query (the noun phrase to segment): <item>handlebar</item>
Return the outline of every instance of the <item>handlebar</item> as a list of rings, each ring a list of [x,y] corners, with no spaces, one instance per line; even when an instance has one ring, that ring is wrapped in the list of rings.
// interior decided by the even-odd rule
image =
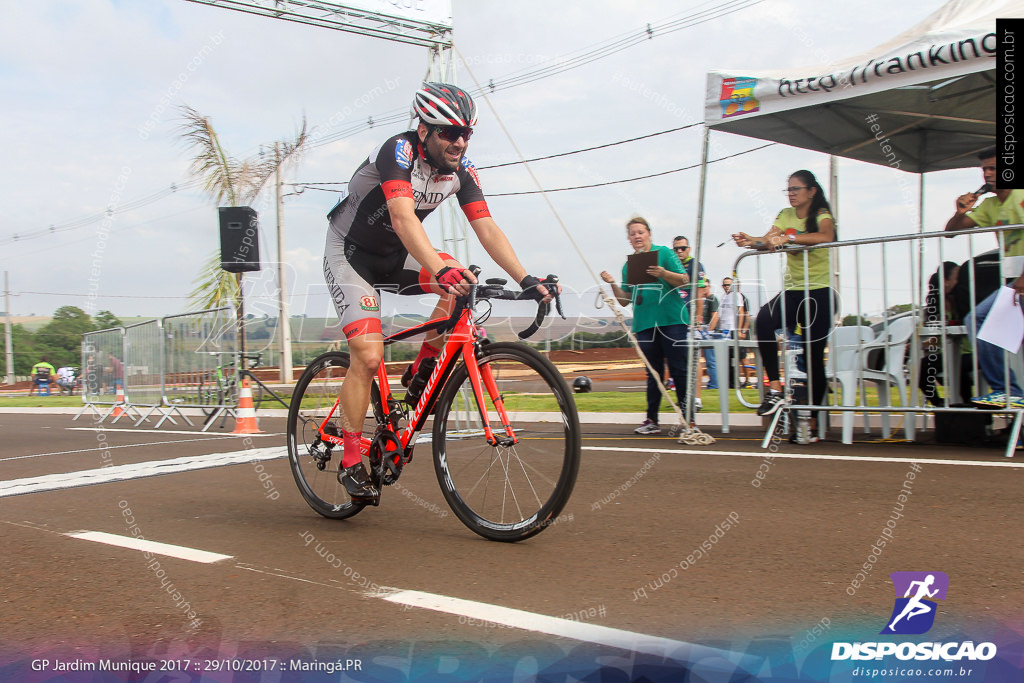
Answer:
[[[465,306],[472,310],[478,300],[494,299],[515,301],[520,300],[535,300],[533,296],[525,294],[521,291],[515,291],[504,289],[504,280],[496,280],[481,284],[471,284],[470,294],[457,298],[457,304],[450,323],[452,328]],[[526,339],[535,334],[550,311],[550,303],[538,302],[538,310],[534,321],[525,329],[518,333],[519,339]],[[551,274],[540,281],[540,285],[545,286],[552,295],[557,312],[562,319],[566,319],[561,302],[561,297],[558,287],[559,278],[555,275]],[[481,271],[479,267],[471,265],[468,269],[477,277]]]

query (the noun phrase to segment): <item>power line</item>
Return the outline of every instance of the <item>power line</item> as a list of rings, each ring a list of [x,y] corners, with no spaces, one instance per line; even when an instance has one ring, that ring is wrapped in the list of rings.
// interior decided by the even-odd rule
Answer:
[[[26,241],[40,237],[71,231],[97,223],[119,214],[135,210],[154,203],[174,194],[181,190],[190,189],[199,183],[199,179],[190,179],[180,183],[171,183],[168,187],[136,199],[120,203],[113,207],[109,207],[104,212],[88,215],[59,224],[54,224],[49,227],[28,232],[16,233],[6,238],[0,239],[0,245]]]
[[[491,80],[486,86],[478,88],[473,94],[510,88],[559,74],[599,60],[645,41],[714,20],[759,4],[765,0],[727,0],[708,9],[690,13],[675,19],[670,18],[656,23],[648,23],[645,28],[634,30],[611,39],[563,56],[557,63],[541,68],[518,72],[498,81]],[[13,243],[77,229],[96,223],[120,213],[137,209],[161,200],[181,189],[189,189],[198,183],[199,179],[194,178],[179,184],[172,183],[168,188],[120,205],[116,208],[31,232],[14,234],[0,240],[0,245]],[[308,148],[317,148],[377,127],[408,121],[409,114],[406,108],[390,111],[376,118],[369,116],[365,122],[350,125],[334,133],[318,138],[317,142],[308,144]],[[495,168],[503,165],[496,165],[481,168]],[[578,153],[586,150],[578,150],[567,154]],[[309,188],[327,191],[321,188]]]
[[[632,178],[579,186],[504,193],[489,193],[487,197],[498,197],[537,194],[545,192],[557,192],[592,188],[625,183],[667,175],[691,169],[698,168],[701,164],[695,164],[679,168]],[[778,143],[769,143],[758,147],[707,162],[714,163],[769,147]]]
[[[687,129],[700,125],[700,122],[628,139],[596,146],[540,157],[497,164],[486,166],[477,166],[478,170],[484,170],[503,167],[572,155],[620,145]]]
[[[728,0],[708,9],[689,13],[682,17],[649,24],[644,28],[634,30],[611,39],[556,58],[556,63],[547,66],[517,72],[496,81],[492,78],[488,84],[469,92],[477,94],[507,89],[559,74],[599,60],[648,40],[711,21],[759,4],[765,0]],[[403,108],[390,111],[378,117],[368,117],[366,122],[358,123],[319,138],[310,148],[320,147],[377,127],[408,121],[409,109]]]

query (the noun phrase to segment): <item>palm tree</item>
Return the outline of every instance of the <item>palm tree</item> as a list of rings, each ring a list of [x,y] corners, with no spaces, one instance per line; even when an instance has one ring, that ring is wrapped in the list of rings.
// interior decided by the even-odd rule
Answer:
[[[252,158],[240,161],[230,156],[222,146],[210,120],[189,106],[181,106],[183,122],[179,127],[180,134],[187,147],[196,151],[189,171],[202,180],[204,189],[218,205],[243,206],[252,202],[279,167],[300,156],[308,139],[305,117],[299,131],[292,140],[279,142],[280,154],[268,159]],[[234,303],[239,320],[242,316],[240,289],[241,273],[234,276],[220,268],[221,259],[220,250],[216,249],[209,259],[202,267],[194,282],[195,287],[190,294],[190,306],[206,309]]]

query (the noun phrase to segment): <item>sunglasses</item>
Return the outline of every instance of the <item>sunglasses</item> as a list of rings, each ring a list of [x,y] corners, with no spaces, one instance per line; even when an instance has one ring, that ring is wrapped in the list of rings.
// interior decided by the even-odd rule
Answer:
[[[435,131],[440,139],[454,144],[461,136],[467,143],[473,134],[472,127],[448,126],[435,126]]]
[[[689,250],[689,246],[682,246],[680,247],[674,247],[673,249],[676,251],[685,251]]]
[[[791,186],[782,191],[785,194],[793,194],[803,189],[810,189],[810,186]]]

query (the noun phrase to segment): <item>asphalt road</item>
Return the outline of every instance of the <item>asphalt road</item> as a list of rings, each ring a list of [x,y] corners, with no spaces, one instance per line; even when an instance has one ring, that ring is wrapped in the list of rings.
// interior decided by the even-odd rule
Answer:
[[[284,454],[284,419],[261,418],[262,435],[247,437],[93,424],[87,417],[0,414],[0,572],[4,588],[0,612],[0,679],[17,681],[41,652],[52,661],[109,657],[121,661],[184,659],[230,662],[302,653],[303,661],[354,660],[345,675],[354,680],[397,680],[420,670],[469,676],[482,658],[503,667],[534,666],[596,646],[650,654],[699,643],[750,654],[757,642],[788,640],[797,655],[839,638],[875,639],[894,607],[890,571],[944,571],[950,578],[950,596],[940,606],[931,638],[967,633],[979,639],[996,629],[1021,624],[1023,593],[1020,497],[1023,464],[994,451],[932,445],[866,442],[845,446],[833,441],[761,451],[759,429],[739,428],[710,446],[685,447],[669,437],[635,437],[631,425],[585,425],[583,461],[571,501],[555,525],[519,544],[490,543],[467,530],[448,509],[437,485],[428,445],[421,445],[397,485],[385,490],[382,505],[340,522],[320,518],[299,497]],[[145,539],[227,557],[177,558],[71,535],[82,531]],[[232,680],[287,680],[266,672]]]

